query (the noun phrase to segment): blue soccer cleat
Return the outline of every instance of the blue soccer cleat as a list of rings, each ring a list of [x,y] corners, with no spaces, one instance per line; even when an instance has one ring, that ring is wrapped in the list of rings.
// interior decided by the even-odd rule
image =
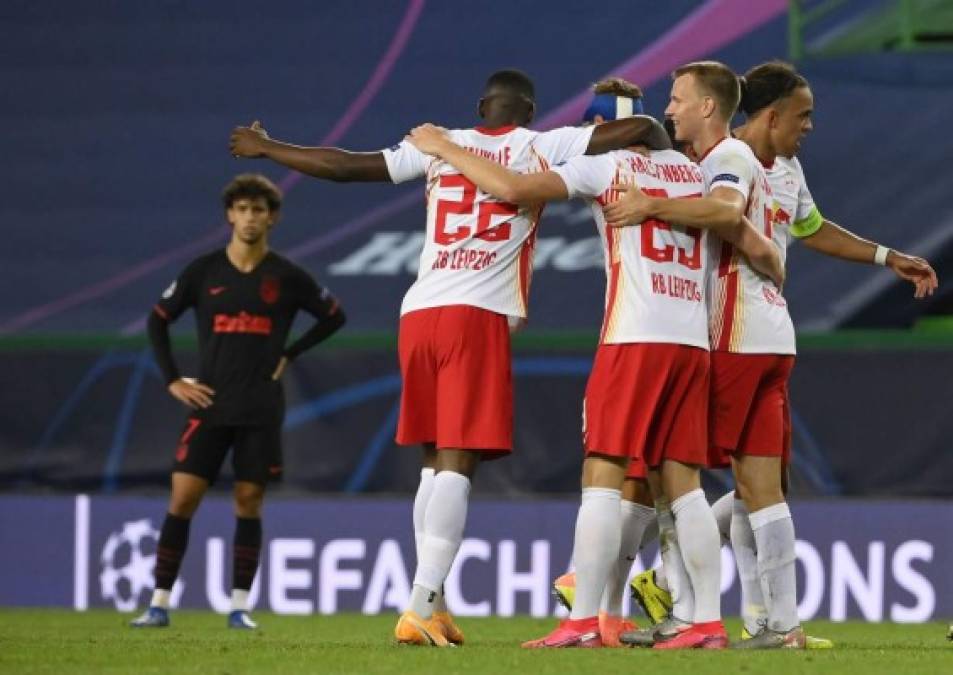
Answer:
[[[234,610],[229,613],[228,618],[228,626],[229,628],[250,630],[258,628],[257,624],[251,619],[249,613],[244,610]]]
[[[141,628],[164,628],[170,625],[168,610],[164,608],[155,606],[150,606],[141,616],[130,622],[130,627]]]

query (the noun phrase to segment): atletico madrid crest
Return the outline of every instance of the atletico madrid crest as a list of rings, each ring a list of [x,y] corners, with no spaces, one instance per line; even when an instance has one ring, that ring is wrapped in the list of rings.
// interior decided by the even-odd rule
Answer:
[[[273,304],[278,300],[280,292],[280,285],[279,281],[276,277],[266,276],[263,279],[259,290],[261,299],[268,304]]]

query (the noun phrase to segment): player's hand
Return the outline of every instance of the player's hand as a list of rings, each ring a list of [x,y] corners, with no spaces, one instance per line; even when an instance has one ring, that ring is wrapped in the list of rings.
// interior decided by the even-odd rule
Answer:
[[[264,141],[270,140],[266,130],[262,127],[260,122],[255,120],[250,127],[236,127],[233,131],[230,138],[230,152],[234,158],[257,158],[263,156],[263,149]]]
[[[607,223],[612,227],[620,227],[639,224],[650,217],[649,210],[651,199],[636,186],[621,184],[613,184],[610,189],[617,192],[620,196],[617,200],[607,205],[604,209],[604,213]]]
[[[210,407],[213,402],[212,398],[215,393],[211,387],[190,378],[181,378],[169,384],[168,389],[171,395],[184,404],[194,409]]]
[[[289,362],[286,357],[282,356],[279,361],[277,366],[271,377],[272,381],[278,381],[282,377],[285,370]]]
[[[926,260],[897,251],[892,250],[888,253],[886,264],[898,277],[913,284],[915,288],[914,297],[918,299],[933,295],[938,285],[938,279],[935,271]]]
[[[446,129],[429,123],[426,123],[415,128],[406,136],[406,140],[416,147],[421,152],[441,158],[441,152],[449,141]]]

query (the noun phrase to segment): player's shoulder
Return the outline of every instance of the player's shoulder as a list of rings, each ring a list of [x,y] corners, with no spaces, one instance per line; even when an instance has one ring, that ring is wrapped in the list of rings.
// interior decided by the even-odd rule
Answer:
[[[208,271],[221,266],[227,263],[227,257],[224,248],[219,248],[200,255],[188,263],[183,271],[183,275],[201,275]]]
[[[741,140],[733,137],[729,137],[724,139],[713,147],[705,159],[715,159],[733,156],[738,156],[743,158],[747,161],[759,163],[753,151],[748,144]]]
[[[312,278],[311,273],[306,269],[283,255],[272,250],[273,251],[269,251],[270,263],[270,267],[277,272],[286,276],[301,278]]]

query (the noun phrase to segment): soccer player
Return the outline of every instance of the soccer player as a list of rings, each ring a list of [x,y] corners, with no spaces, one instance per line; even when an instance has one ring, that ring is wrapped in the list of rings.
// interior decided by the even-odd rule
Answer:
[[[655,152],[648,157],[632,151],[619,151],[598,157],[576,157],[543,173],[520,175],[477,156],[429,124],[412,131],[411,139],[419,148],[452,164],[483,190],[511,203],[534,204],[580,196],[590,199],[606,251],[607,276],[606,317],[584,404],[584,434],[583,497],[577,521],[573,558],[577,567],[575,597],[570,617],[544,638],[525,644],[529,647],[589,647],[602,645],[599,608],[610,573],[620,560],[620,494],[631,458],[642,459],[660,474],[677,512],[688,514],[676,523],[685,530],[689,561],[707,551],[706,533],[718,538],[715,522],[705,523],[706,500],[681,484],[707,459],[707,315],[704,297],[705,277],[704,230],[678,228],[661,221],[644,224],[640,230],[607,230],[601,209],[617,196],[612,183],[624,182],[655,194],[671,194],[678,198],[702,197],[702,172],[683,155],[670,150]],[[780,274],[780,259],[774,246],[745,220],[723,225],[721,231],[748,251],[767,270]],[[696,625],[662,647],[723,646],[727,643],[716,602],[711,615],[696,614]],[[619,624],[620,596],[613,622]]]
[[[687,142],[699,159],[705,177],[706,197],[694,200],[676,200],[627,189],[620,200],[606,207],[606,218],[612,224],[635,224],[658,219],[695,227],[704,224],[732,224],[746,216],[763,235],[770,236],[770,190],[764,170],[748,146],[730,137],[729,124],[740,99],[739,81],[730,69],[717,62],[694,62],[675,70],[671,98],[665,114],[673,120],[677,140]],[[771,400],[780,398],[794,348],[793,329],[778,285],[757,273],[733,245],[712,236],[709,246],[715,268],[709,276],[709,290],[714,433],[723,425],[724,407],[734,400],[722,398],[718,383],[734,375],[725,368],[750,366],[754,381],[762,380],[775,399],[765,396],[763,408],[748,409],[738,402],[733,410],[743,428],[751,431],[744,437],[756,445],[775,437],[780,451],[783,420],[778,403],[778,415],[772,416]],[[701,557],[685,556],[690,584],[674,568],[665,567],[669,582],[676,586],[691,585],[696,618],[701,604],[705,615],[720,606],[719,555],[720,539],[710,507],[705,515],[707,555]],[[675,613],[653,631],[652,639],[657,642],[675,638],[685,631],[693,632],[686,618]],[[688,541],[678,531],[677,542],[683,548]],[[744,352],[747,360],[734,361],[735,352]],[[696,482],[696,495],[702,502],[705,496]]]
[[[177,446],[171,477],[171,497],[157,546],[154,590],[148,610],[130,624],[135,627],[168,627],[170,594],[187,547],[191,519],[231,448],[235,480],[233,489],[236,520],[233,548],[233,578],[229,628],[256,629],[249,615],[248,594],[258,567],[262,535],[261,510],[267,484],[282,475],[281,427],[284,416],[284,398],[280,380],[290,361],[339,330],[346,320],[338,302],[304,270],[269,249],[268,235],[279,219],[282,197],[278,188],[263,175],[242,174],[228,184],[223,193],[223,207],[233,233],[227,246],[193,260],[161,296],[148,320],[148,332],[155,356],[171,395],[191,409]],[[198,378],[181,377],[171,351],[169,325],[190,307],[195,310],[199,349]],[[301,309],[316,317],[316,323],[292,344],[286,344],[295,315]]]
[[[541,208],[516,205],[487,195],[453,167],[424,154],[405,141],[383,152],[356,153],[334,148],[307,148],[274,141],[257,125],[236,128],[231,135],[231,154],[242,157],[264,157],[312,176],[328,180],[399,182],[427,178],[427,232],[417,278],[402,301],[398,348],[403,385],[396,443],[424,446],[424,465],[413,508],[418,561],[409,605],[396,624],[395,635],[399,643],[439,646],[463,642],[463,635],[446,610],[441,589],[463,537],[471,479],[480,460],[506,456],[512,447],[512,390],[508,322],[525,320],[536,230]],[[451,132],[454,141],[517,172],[539,172],[577,155],[607,152],[648,136],[653,145],[669,145],[663,127],[649,117],[635,117],[592,128],[566,128],[540,133],[526,129],[535,111],[535,92],[531,80],[521,71],[505,70],[490,75],[478,106],[483,126]]]
[[[815,251],[849,261],[887,265],[899,277],[914,284],[916,298],[932,294],[937,285],[936,274],[926,261],[863,239],[821,216],[813,200],[796,154],[803,138],[812,128],[813,96],[808,82],[787,63],[769,62],[749,70],[744,77],[740,108],[747,121],[733,135],[749,145],[765,167],[773,195],[773,233],[775,241],[783,252],[796,238]],[[781,511],[784,484],[790,449],[790,424],[787,417],[788,403],[785,395],[784,410],[786,415],[784,453],[779,459],[756,459],[734,453],[730,437],[722,437],[712,461],[722,464],[733,462],[739,487],[735,494],[731,532],[742,588],[745,632],[754,637],[737,645],[746,648],[767,648],[784,645],[784,627],[797,612],[793,588],[793,545],[783,556],[787,579],[773,572],[772,548],[762,553],[758,528],[758,510],[771,507]]]

